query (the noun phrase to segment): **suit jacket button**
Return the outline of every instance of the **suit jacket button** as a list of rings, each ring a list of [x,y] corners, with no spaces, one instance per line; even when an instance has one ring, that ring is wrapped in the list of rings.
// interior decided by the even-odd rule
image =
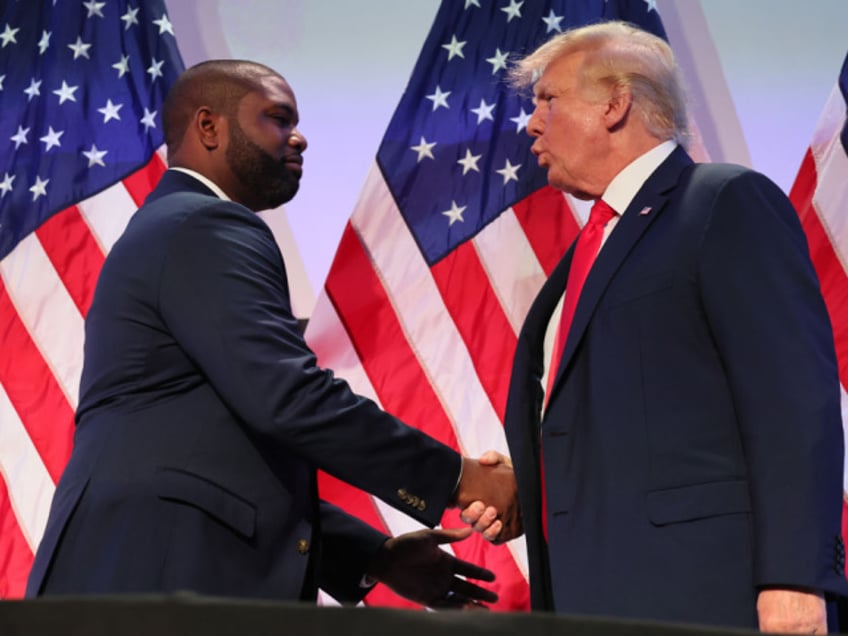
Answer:
[[[426,508],[426,503],[423,499],[421,500],[420,500],[417,506],[417,509],[420,511],[424,511]]]
[[[398,489],[397,494],[400,499],[405,502],[406,502],[408,498],[408,494],[406,490],[401,488],[402,489]]]
[[[298,540],[296,548],[298,553],[302,555],[305,555],[309,553],[310,547],[309,541],[305,539]]]

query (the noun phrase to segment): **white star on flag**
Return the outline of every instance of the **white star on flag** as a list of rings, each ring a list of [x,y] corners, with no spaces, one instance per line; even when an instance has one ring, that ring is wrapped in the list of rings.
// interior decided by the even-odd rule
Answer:
[[[16,28],[12,29],[8,23],[7,23],[3,32],[4,33],[0,33],[0,40],[2,40],[2,48],[5,48],[9,43],[13,43],[17,44],[17,41],[15,35],[21,28]]]
[[[524,1],[510,0],[510,4],[506,7],[501,8],[501,11],[505,12],[508,16],[507,21],[508,23],[515,17],[521,18],[521,7],[524,3]]]
[[[76,102],[76,99],[74,95],[75,91],[80,87],[76,86],[69,86],[63,79],[61,88],[53,91],[59,98],[59,104],[62,104],[66,101],[71,101]]]
[[[153,20],[153,24],[156,24],[159,28],[159,36],[167,32],[173,36],[174,32],[171,24],[168,19],[166,14],[163,14],[161,18],[157,20]]]
[[[91,48],[92,44],[83,42],[80,36],[78,36],[76,42],[72,44],[67,45],[74,53],[73,59],[75,60],[81,57],[85,57],[86,59],[90,59],[88,49]]]
[[[518,181],[517,173],[522,164],[512,165],[508,158],[506,161],[505,167],[499,170],[494,171],[503,176],[503,185],[506,185],[509,181],[513,180]]]
[[[32,78],[29,87],[23,91],[28,97],[28,101],[30,101],[36,96],[40,96],[40,86],[42,82],[41,80],[36,81],[35,78]]]
[[[453,225],[456,221],[464,222],[462,215],[465,210],[467,206],[459,207],[454,199],[452,201],[451,208],[441,213],[449,218],[449,227]]]
[[[159,61],[152,57],[152,65],[147,69],[147,73],[151,74],[151,81],[153,81],[158,77],[162,77],[163,75],[162,70],[161,70],[165,60]]]
[[[463,175],[472,170],[478,172],[480,171],[477,163],[482,156],[482,154],[478,155],[472,155],[470,149],[466,149],[466,154],[464,158],[457,161],[457,163],[463,166]]]
[[[29,127],[25,129],[19,124],[16,134],[9,138],[14,142],[16,151],[20,145],[28,143],[27,136],[30,130]]]
[[[501,52],[499,48],[497,48],[494,56],[486,59],[486,63],[487,62],[493,65],[492,74],[496,74],[499,70],[507,68],[507,60],[509,53],[507,52]]]
[[[104,115],[104,119],[103,124],[111,120],[111,119],[120,120],[119,110],[123,107],[123,104],[113,104],[111,99],[107,99],[106,105],[102,108],[97,109],[100,113]]]
[[[144,116],[140,119],[140,123],[145,126],[145,131],[148,131],[152,128],[156,128],[155,117],[158,111],[149,111],[145,106],[144,111]]]
[[[0,194],[0,198],[5,195],[12,190],[13,183],[17,175],[10,175],[7,171],[4,175],[2,182],[0,182],[0,191],[2,191],[2,194]]]
[[[473,113],[477,115],[477,125],[488,119],[494,121],[492,113],[496,105],[495,103],[487,104],[484,99],[481,99],[480,107],[469,110]]]
[[[424,158],[435,159],[432,153],[432,149],[436,144],[436,142],[428,143],[422,135],[418,146],[411,146],[410,149],[418,153],[417,163],[419,162]]]
[[[105,5],[105,2],[98,2],[95,0],[90,0],[86,2],[83,2],[83,6],[87,9],[88,13],[86,17],[90,18],[95,16],[103,18],[104,16],[101,10]]]
[[[40,176],[36,176],[36,181],[34,185],[29,188],[29,191],[33,193],[32,201],[34,202],[41,196],[46,196],[46,187],[50,180],[50,179],[41,180]]]
[[[546,32],[549,33],[552,31],[563,32],[560,24],[564,18],[564,16],[557,16],[554,12],[552,8],[548,16],[541,19],[546,23],[547,28]]]
[[[132,25],[138,25],[139,23],[137,18],[138,8],[128,7],[126,13],[119,18],[125,23],[125,31],[129,29]]]
[[[40,54],[43,55],[49,47],[50,40],[52,33],[44,30],[42,32],[41,38],[38,43],[39,51]]]
[[[45,152],[50,150],[54,146],[58,147],[61,146],[60,139],[64,132],[65,131],[55,131],[51,125],[49,128],[48,134],[38,139],[46,144]]]
[[[464,55],[462,51],[463,47],[466,45],[467,41],[459,42],[454,34],[453,35],[450,43],[441,46],[448,51],[448,60],[454,59],[452,57],[457,57],[464,58]]]
[[[531,114],[526,113],[523,107],[522,107],[518,116],[510,119],[510,121],[515,122],[517,126],[516,132],[520,132],[525,129],[531,117]]]
[[[118,71],[118,77],[121,78],[127,73],[129,72],[129,57],[126,55],[122,55],[120,60],[116,63],[111,66],[114,68]]]
[[[89,160],[88,167],[90,168],[96,165],[105,167],[105,163],[102,158],[109,152],[105,150],[98,150],[96,145],[92,144],[90,151],[83,151],[82,154]]]
[[[466,0],[465,4],[464,9],[468,9],[471,6],[475,6],[479,8],[481,5],[479,4],[479,0]]]
[[[447,102],[447,97],[450,95],[451,91],[443,92],[441,91],[440,86],[437,85],[434,93],[426,96],[426,99],[430,99],[433,103],[433,111],[437,110],[438,107],[442,106],[446,108],[450,108]]]

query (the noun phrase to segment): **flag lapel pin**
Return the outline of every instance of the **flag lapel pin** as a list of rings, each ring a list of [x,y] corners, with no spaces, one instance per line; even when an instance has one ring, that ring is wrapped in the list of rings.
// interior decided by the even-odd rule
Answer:
[[[639,213],[640,216],[645,216],[649,214],[652,210],[652,206],[645,206]]]

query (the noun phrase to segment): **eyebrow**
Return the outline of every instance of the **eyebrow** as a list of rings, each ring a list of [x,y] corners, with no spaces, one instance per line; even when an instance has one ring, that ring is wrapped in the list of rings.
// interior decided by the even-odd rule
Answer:
[[[550,83],[544,84],[537,83],[533,88],[533,94],[534,100],[545,94],[551,94],[552,90],[552,87]]]

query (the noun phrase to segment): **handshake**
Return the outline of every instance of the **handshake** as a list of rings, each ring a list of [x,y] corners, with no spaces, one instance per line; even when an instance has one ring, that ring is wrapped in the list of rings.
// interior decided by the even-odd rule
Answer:
[[[508,541],[521,535],[523,530],[516,483],[512,465],[509,458],[494,451],[487,451],[477,461],[463,456],[461,477],[454,496],[454,506],[461,509],[460,518],[490,542],[498,544]]]

